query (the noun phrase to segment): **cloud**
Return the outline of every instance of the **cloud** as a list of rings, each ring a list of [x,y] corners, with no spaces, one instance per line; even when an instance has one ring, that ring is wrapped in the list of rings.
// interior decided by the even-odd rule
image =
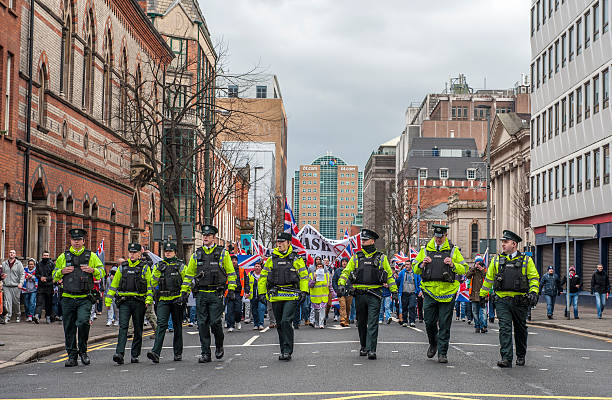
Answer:
[[[404,113],[410,102],[420,102],[426,94],[442,90],[449,77],[464,73],[473,88],[483,88],[485,76],[488,88],[511,88],[529,68],[530,57],[529,30],[529,0],[432,0],[428,1],[394,0],[368,1],[348,0],[201,0],[200,4],[214,42],[222,41],[229,49],[228,64],[233,72],[244,71],[258,64],[278,76],[288,117],[288,178],[300,164],[307,164],[329,150],[349,163],[364,167],[370,154],[380,144],[400,134],[404,125]]]

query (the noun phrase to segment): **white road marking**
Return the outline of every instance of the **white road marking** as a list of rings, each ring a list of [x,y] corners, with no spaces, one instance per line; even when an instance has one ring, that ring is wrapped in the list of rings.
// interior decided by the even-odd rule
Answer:
[[[364,364],[358,363],[354,363],[353,366],[361,366]]]
[[[264,368],[267,368],[269,366],[265,365],[263,365],[261,366],[258,367],[262,369]]]
[[[528,335],[538,335],[538,333],[534,332],[528,332]]]
[[[264,333],[268,331],[269,330],[270,330],[269,326],[260,331],[260,333]]]
[[[602,352],[612,352],[612,349],[593,349],[583,348],[563,347],[550,347],[551,349],[562,350],[566,350],[583,351]]]
[[[585,373],[593,373],[596,371],[590,370],[586,370]]]
[[[354,349],[352,350],[350,351],[352,352],[356,352],[358,351]]]
[[[77,374],[81,374],[84,372],[82,371],[76,371],[73,373]]]
[[[319,351],[313,351],[312,354],[316,354],[320,352]]]
[[[453,366],[445,366],[448,368],[456,368]]]
[[[128,372],[128,370],[126,369],[122,370],[119,371],[121,372]]]
[[[424,331],[415,327],[408,327],[411,329],[422,333]]]
[[[240,353],[236,353],[235,356],[240,356],[243,354]]]
[[[584,356],[580,358],[587,360],[591,358],[589,357]]]
[[[194,335],[198,334],[199,333],[198,331],[192,332],[193,331],[188,331],[187,334]]]
[[[401,367],[410,367],[410,365],[406,364],[402,364]]]
[[[392,350],[392,353],[397,353],[400,351],[396,350]]]
[[[278,352],[274,352],[273,355],[280,355],[280,353]]]
[[[220,367],[215,367],[216,370],[220,370],[224,368],[223,366],[218,366]]]
[[[165,370],[169,371],[173,371],[176,369],[174,368],[168,368]]]
[[[255,335],[252,337],[243,344],[243,346],[250,346],[258,337],[259,339],[259,335]]]
[[[544,355],[544,357],[549,358],[553,357],[550,355]]]
[[[543,371],[547,371],[550,369],[545,368],[541,368],[538,370]]]
[[[33,373],[30,373],[26,375],[30,376],[37,376],[37,374]]]
[[[316,365],[310,364],[308,364],[307,367],[316,367]]]

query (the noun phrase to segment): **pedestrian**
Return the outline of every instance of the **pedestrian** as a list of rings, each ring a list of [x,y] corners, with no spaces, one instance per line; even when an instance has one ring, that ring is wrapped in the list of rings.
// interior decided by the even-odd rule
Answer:
[[[300,302],[304,300],[308,294],[308,273],[303,259],[294,252],[291,245],[292,237],[291,233],[281,232],[277,236],[276,241],[277,247],[273,249],[273,254],[266,262],[262,270],[258,285],[259,301],[270,301],[278,325],[277,330],[280,346],[279,361],[291,361],[294,343],[294,334],[293,323],[296,310]]]
[[[110,306],[107,306],[107,319],[106,326],[109,327],[113,325],[118,327],[119,323],[119,311],[115,299],[113,299]],[[108,293],[108,288],[110,288],[116,272],[119,266],[115,265],[109,270],[109,275],[105,278],[106,282],[105,286]],[[120,263],[124,262],[126,260],[121,260]]]
[[[484,282],[480,291],[481,305],[486,304],[486,298],[492,286],[495,290],[495,304],[499,321],[499,336],[501,360],[496,363],[501,368],[511,368],[513,357],[512,333],[514,328],[514,340],[516,347],[516,366],[524,366],[527,347],[527,327],[526,323],[528,308],[536,305],[539,297],[539,275],[532,258],[518,251],[518,244],[522,241],[521,237],[509,230],[503,230],[502,253],[492,259],[488,268]]]
[[[65,345],[68,358],[65,363],[65,367],[74,367],[78,365],[77,356],[79,356],[83,365],[90,365],[90,360],[87,354],[87,344],[90,328],[89,317],[94,298],[92,292],[95,279],[102,279],[105,274],[104,266],[97,255],[84,247],[84,238],[87,234],[87,230],[76,228],[69,231],[71,245],[69,250],[59,255],[56,261],[53,277],[54,282],[61,282],[63,286],[60,304],[65,337]]]
[[[392,322],[391,313],[391,309],[393,298],[392,300],[391,292],[388,287],[389,284],[383,283],[381,290],[382,298],[380,307],[379,312],[379,319],[378,323],[381,324],[386,321],[388,325]]]
[[[340,308],[340,325],[343,327],[348,327],[351,322],[350,320],[351,308],[353,301],[353,296],[348,293],[352,293],[352,285],[350,281],[348,281],[345,286],[346,288],[346,293],[342,296],[338,295],[339,304]],[[338,281],[342,273],[346,267],[349,261],[349,257],[343,257],[340,262],[339,266],[334,272],[332,280],[332,285],[335,293],[338,294]]]
[[[21,290],[22,290],[24,301],[26,320],[28,322],[33,322],[33,315],[35,314],[36,306],[36,299],[38,287],[38,280],[36,276],[36,260],[32,258],[28,259],[26,267],[24,267],[25,277],[24,285]]]
[[[609,278],[604,271],[603,265],[599,264],[596,270],[593,274],[591,280],[591,294],[595,296],[597,312],[598,319],[602,319],[602,314],[606,304],[606,300],[608,299],[610,291],[610,283]]]
[[[153,302],[149,302],[149,303],[145,305],[145,322],[148,322],[152,326],[153,332],[157,332],[157,318]],[[143,250],[143,260],[145,263],[148,271],[149,276],[152,272],[153,266],[153,262],[148,250]],[[149,339],[154,339],[153,335]]]
[[[227,306],[226,319],[228,330],[228,332],[232,332],[236,329],[241,330],[242,308],[242,297],[244,294],[244,269],[238,265],[238,258],[235,254],[230,256],[234,270],[238,276],[236,280],[236,287],[233,298],[230,298],[228,290],[228,296],[226,296],[226,302]]]
[[[189,327],[194,327],[192,326],[197,325],[196,304],[195,298],[193,292],[190,291],[188,299],[187,306],[189,314],[189,324],[188,322]]]
[[[36,302],[36,309],[33,321],[38,324],[42,316],[43,306],[45,310],[45,318],[47,325],[55,320],[55,315],[53,312],[53,279],[52,275],[56,264],[51,260],[49,252],[45,250],[42,254],[42,257],[38,264],[36,271],[36,276],[38,280],[38,286]]]
[[[134,329],[131,350],[131,363],[138,363],[141,352],[145,313],[147,304],[152,304],[152,292],[150,284],[151,274],[146,261],[142,257],[142,246],[138,243],[130,243],[128,247],[129,256],[128,260],[122,263],[117,270],[106,295],[105,306],[110,307],[114,299],[119,309],[119,330],[115,354],[112,359],[119,365],[124,364],[125,349],[128,337],[129,320],[132,320]]]
[[[481,305],[480,288],[481,290],[486,274],[486,268],[484,264],[484,259],[480,256],[476,256],[474,264],[468,271],[466,274],[466,278],[470,280],[469,298],[470,300],[469,307],[471,307],[474,323],[475,333],[487,333],[487,329],[486,304],[483,308]],[[487,296],[485,296],[485,305],[488,300]]]
[[[25,270],[22,263],[16,257],[16,250],[10,250],[8,259],[2,262],[3,296],[3,307],[6,314],[4,320],[7,324],[11,319],[14,310],[17,322],[20,322],[20,300],[21,292],[25,279]]]
[[[548,319],[553,319],[554,308],[555,306],[556,296],[561,292],[561,286],[559,276],[555,273],[554,266],[548,266],[547,273],[542,276],[540,283],[540,293],[544,295],[547,305],[547,315]]]
[[[222,246],[216,244],[214,239],[219,230],[214,225],[202,225],[202,237],[203,245],[192,254],[185,272],[185,281],[189,284],[194,281],[193,285],[196,301],[196,310],[201,349],[201,355],[198,360],[199,364],[211,362],[211,331],[215,338],[215,359],[221,359],[224,355],[224,334],[222,324],[223,302],[223,296],[226,289],[228,290],[227,298],[233,300],[236,296],[236,273],[228,251]]]
[[[361,229],[362,248],[353,255],[338,280],[338,287],[339,295],[343,296],[347,293],[346,288],[347,283],[350,279],[353,286],[358,331],[360,342],[360,356],[368,356],[368,359],[373,360],[377,358],[378,321],[382,300],[382,290],[383,284],[387,284],[393,298],[397,298],[397,288],[387,256],[377,250],[375,242],[380,236],[371,229]]]
[[[567,305],[567,296],[569,296],[569,301],[570,307],[573,306],[574,316],[575,319],[579,319],[578,307],[579,293],[582,287],[582,281],[579,275],[576,274],[575,266],[571,266],[569,269],[569,289],[566,293],[565,317],[569,318],[570,314]],[[563,277],[561,280],[561,287],[567,283],[567,278]]]
[[[251,314],[253,318],[253,323],[254,325],[253,330],[263,330],[264,319],[264,315],[266,311],[266,302],[261,300],[259,293],[258,284],[261,277],[262,265],[261,261],[257,261],[254,265],[254,269],[249,273],[249,293],[248,293],[250,300]]]
[[[447,353],[449,345],[452,316],[455,300],[460,284],[457,277],[466,273],[467,269],[464,259],[459,248],[453,245],[447,238],[448,226],[433,224],[434,237],[430,240],[425,248],[421,248],[413,264],[414,272],[421,275],[421,288],[424,293],[424,315],[429,344],[426,357],[431,358],[438,352],[438,363],[448,363]]]
[[[322,329],[325,327],[326,315],[326,307],[330,299],[336,296],[333,289],[331,276],[330,272],[326,271],[323,264],[317,264],[315,270],[309,274],[309,283],[311,304],[310,321],[314,328],[318,328]]]
[[[401,304],[402,316],[402,326],[407,327],[407,326],[414,327],[417,315],[417,299],[421,291],[420,287],[421,281],[421,276],[413,273],[411,262],[406,262],[399,273],[396,281],[398,286],[399,298]]]
[[[189,284],[184,281],[185,271],[185,266],[183,262],[176,257],[176,244],[168,242],[164,246],[164,258],[154,265],[150,280],[150,287],[157,287],[157,293],[154,295],[158,298],[157,305],[157,329],[155,333],[155,341],[152,349],[147,353],[147,357],[155,363],[159,363],[162,348],[170,315],[175,322],[173,325],[174,329],[173,336],[173,347],[174,361],[182,361],[183,346],[182,325],[184,311],[184,307],[187,302],[191,288]],[[149,299],[152,303],[153,298]]]

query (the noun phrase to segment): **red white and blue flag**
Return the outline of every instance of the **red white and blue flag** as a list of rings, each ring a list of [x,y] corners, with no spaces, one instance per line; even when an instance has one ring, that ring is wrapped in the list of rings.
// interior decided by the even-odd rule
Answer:
[[[411,247],[410,250],[410,259],[412,260],[416,258],[418,254],[418,253],[415,249]]]
[[[349,234],[348,229],[345,229],[345,231],[343,239],[348,239],[350,238]]]
[[[405,255],[403,251],[399,251],[401,252],[394,254],[394,257],[390,260],[398,264],[403,264],[410,261],[410,256]]]
[[[102,238],[102,240],[99,245],[97,250],[96,253],[102,264],[104,264],[105,254],[104,238]]]
[[[284,232],[290,233],[292,236],[292,240],[291,244],[296,251],[299,255],[303,255],[307,254],[306,250],[298,238],[299,230],[296,223],[291,209],[288,204],[287,198],[285,198],[284,221]]]
[[[238,259],[238,266],[249,272],[253,270],[254,266],[257,261],[262,261],[262,257],[259,255],[243,255],[239,254],[241,255],[237,255]]]
[[[458,293],[457,291],[457,296],[456,301],[461,302],[469,302],[469,289],[466,280],[466,282],[461,283],[460,286]]]

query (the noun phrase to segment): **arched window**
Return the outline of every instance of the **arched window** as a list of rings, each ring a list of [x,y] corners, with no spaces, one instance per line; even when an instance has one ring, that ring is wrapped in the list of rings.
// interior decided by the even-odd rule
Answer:
[[[86,14],[85,26],[86,27],[83,70],[82,105],[83,109],[91,113],[93,104],[94,76],[95,42],[95,30],[93,10],[90,8]]]
[[[70,194],[69,196],[66,200],[66,211],[70,212],[74,212],[74,201],[72,196]]]
[[[479,251],[478,247],[479,241],[479,228],[477,223],[472,223],[471,226],[471,254],[474,255],[478,253]]]
[[[142,79],[140,65],[136,69],[134,80],[135,85],[134,88],[134,95],[135,99],[134,110],[136,114],[136,122],[140,122],[141,118],[140,118],[142,110],[141,111],[142,91]]]
[[[66,121],[64,121],[62,125],[61,136],[62,134],[62,140],[64,144],[65,144],[68,138],[68,125]]]
[[[83,142],[83,146],[85,151],[88,151],[89,147],[89,141],[88,132],[85,132]]]
[[[102,109],[102,119],[110,126],[112,107],[112,64],[113,59],[112,50],[112,41],[111,30],[108,29],[105,36],[105,46],[103,78]]]
[[[120,98],[120,123],[121,128],[124,132],[127,131],[128,123],[127,100],[127,88],[128,84],[127,80],[128,74],[127,64],[128,66],[127,51],[125,47],[122,49],[121,68],[121,74],[122,76]]]
[[[56,199],[56,207],[58,211],[65,211],[64,198],[61,192],[57,194]]]
[[[47,121],[47,104],[46,93],[48,89],[47,73],[46,72],[47,69],[45,64],[43,63],[40,68],[39,73],[39,82],[40,84],[38,100],[39,113],[38,118],[39,116],[38,124],[45,129]]]
[[[85,200],[83,204],[83,214],[85,217],[89,217],[91,214],[90,208],[90,204],[88,200]]]
[[[66,1],[65,4],[66,4],[64,12],[64,24],[62,28],[61,68],[60,81],[60,91],[68,101],[72,101],[72,88],[73,66],[73,50],[74,22],[73,15],[74,13],[72,1]]]
[[[91,211],[91,216],[94,218],[98,218],[99,212],[99,210],[97,202],[96,202],[92,204]]]
[[[110,212],[110,218],[111,222],[116,222],[116,212],[115,208],[112,208]]]

